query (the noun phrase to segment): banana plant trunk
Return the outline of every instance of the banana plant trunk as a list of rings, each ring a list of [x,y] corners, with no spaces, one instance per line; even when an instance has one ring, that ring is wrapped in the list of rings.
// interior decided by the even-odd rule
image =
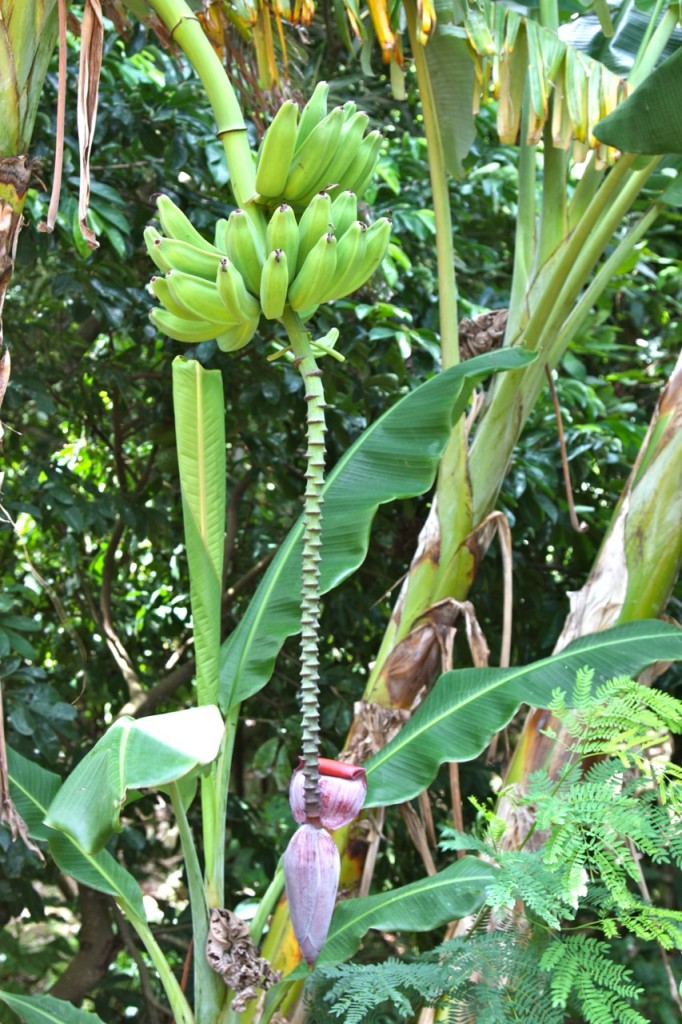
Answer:
[[[673,372],[661,394],[637,460],[623,491],[589,577],[582,589],[570,594],[570,611],[555,647],[557,653],[578,637],[637,619],[656,617],[662,613],[682,567],[682,490],[679,485],[682,475],[682,357],[681,353]],[[560,723],[548,718],[547,712],[534,709],[528,715],[508,770],[506,783],[522,783],[533,772],[541,768],[553,772],[562,763],[563,738]],[[558,734],[553,740],[541,732],[550,724]],[[507,817],[512,813],[506,803],[497,813]]]

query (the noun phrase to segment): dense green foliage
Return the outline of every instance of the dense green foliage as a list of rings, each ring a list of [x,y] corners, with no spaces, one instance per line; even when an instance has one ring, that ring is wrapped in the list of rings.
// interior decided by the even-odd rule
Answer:
[[[0,664],[10,745],[40,767],[65,776],[131,700],[139,713],[182,708],[191,701],[192,643],[170,389],[171,359],[186,348],[158,337],[147,319],[149,263],[140,240],[158,190],[174,196],[201,229],[229,210],[222,150],[196,80],[138,30],[126,43],[108,34],[94,157],[93,219],[102,244],[95,254],[84,250],[77,233],[75,113],[67,123],[66,190],[55,235],[37,232],[48,200],[38,186],[32,191],[5,317],[5,333],[13,348],[13,378],[5,402]],[[583,583],[673,361],[674,326],[682,304],[680,213],[673,209],[651,232],[602,298],[560,369],[557,380],[579,513],[591,528],[583,534],[572,533],[567,513],[553,410],[548,394],[537,405],[514,458],[500,502],[513,527],[515,580],[513,662],[523,664],[549,653],[568,609],[566,594]],[[392,210],[395,240],[385,271],[365,291],[324,311],[320,325],[342,327],[344,365],[325,365],[330,469],[366,426],[438,369],[434,231],[417,100],[411,74],[406,104],[390,103],[383,79],[368,84],[354,67],[332,85],[344,99],[354,94],[378,121],[388,121],[386,151],[371,201],[376,216]],[[304,412],[300,379],[286,362],[268,362],[267,324],[253,346],[229,358],[208,341],[193,350],[203,364],[223,372],[229,456],[224,636],[235,628],[263,572],[300,511]],[[666,940],[682,900],[659,856],[668,820],[652,799],[631,818],[634,779],[623,788],[618,840],[625,855],[639,841],[646,876],[670,915],[647,913],[625,900],[628,859],[578,906],[572,902],[580,872],[608,866],[598,858],[600,835],[561,831],[572,852],[570,877],[547,882],[547,864],[538,854],[514,853],[489,902],[499,910],[521,895],[542,927],[579,914],[627,920],[637,981],[658,993],[661,1024],[674,1014],[653,938]],[[286,789],[299,748],[295,644],[286,643],[269,686],[246,705],[237,738],[230,802],[227,887],[244,909],[265,891],[291,828]],[[521,1019],[560,1021],[566,1004],[591,1024],[600,1019],[569,980],[587,962],[600,967],[601,939],[547,941],[541,963],[536,948],[477,933],[472,944],[428,951],[432,938],[407,937],[418,967],[391,964],[369,982],[361,966],[327,969],[332,988],[321,998],[350,1016],[370,989],[405,1017],[410,997],[449,992],[468,999],[470,965],[488,957],[538,999]],[[323,753],[333,755],[342,744],[391,606],[391,594],[409,564],[430,499],[419,496],[379,510],[366,561],[350,581],[324,601]],[[516,201],[515,151],[497,143],[490,110],[483,109],[466,179],[451,186],[461,310],[466,317],[508,303]],[[27,990],[48,988],[73,957],[79,912],[76,891],[6,831],[0,831],[0,923],[14,922],[0,937],[1,986]],[[149,795],[125,810],[125,827],[108,847],[139,879],[167,922],[156,929],[179,973],[191,932],[177,839],[168,805]],[[538,777],[531,800],[549,799],[546,827],[556,829],[557,841],[543,856],[559,855],[557,813],[569,806],[597,821],[611,799],[622,762],[607,760],[584,781],[567,774],[560,801]],[[103,1020],[148,1019],[132,949],[118,941],[111,969],[90,997]],[[396,812],[387,816],[375,888],[406,883],[424,871]],[[499,558],[493,550],[482,566],[471,597],[497,663],[502,599]],[[34,149],[50,176],[56,85],[53,71],[44,92]],[[486,802],[493,769],[481,760],[462,767],[463,792]],[[595,984],[623,1003],[635,995],[631,976],[609,962]],[[477,1020],[503,1021],[500,990],[481,986]],[[661,729],[677,725],[677,709],[652,705]],[[360,956],[370,962],[386,954],[378,939],[369,937]],[[601,706],[613,716],[630,690],[605,695]],[[535,858],[520,892],[515,858]],[[448,781],[443,772],[433,788],[439,818]],[[552,1008],[545,997],[561,982],[558,947],[567,979]],[[673,767],[661,781],[672,802],[677,778]],[[469,654],[458,639],[457,658],[465,664]],[[443,845],[439,868],[451,859]]]

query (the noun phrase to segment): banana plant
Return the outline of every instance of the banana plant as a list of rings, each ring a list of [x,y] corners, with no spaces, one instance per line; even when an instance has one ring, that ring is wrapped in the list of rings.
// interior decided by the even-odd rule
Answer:
[[[248,212],[225,227],[225,250],[230,253],[230,232],[250,232],[261,280],[250,290],[267,319],[281,320],[306,387],[310,478],[304,514],[265,580],[243,625],[218,655],[225,460],[221,380],[194,361],[177,361],[173,369],[184,514],[197,656],[197,695],[202,728],[158,720],[116,724],[63,787],[14,761],[12,779],[36,838],[50,839],[64,869],[113,895],[125,910],[158,969],[176,1020],[210,1022],[254,1019],[255,1002],[242,1014],[214,968],[226,955],[213,914],[224,909],[224,823],[231,754],[240,700],[267,682],[279,645],[300,626],[289,600],[265,652],[258,645],[273,625],[269,610],[289,584],[301,550],[305,564],[303,642],[305,738],[303,830],[322,814],[316,705],[317,619],[321,586],[331,588],[358,566],[376,505],[401,495],[424,493],[438,473],[433,511],[371,676],[365,700],[388,707],[395,701],[390,662],[423,614],[443,597],[465,597],[486,545],[472,535],[492,511],[514,445],[544,382],[545,369],[555,366],[614,270],[665,207],[664,195],[628,231],[605,261],[605,248],[657,164],[654,157],[640,167],[626,155],[606,172],[611,156],[600,142],[592,149],[581,184],[569,201],[567,191],[568,156],[562,147],[594,127],[579,107],[587,92],[575,52],[553,41],[558,11],[542,5],[538,23],[490,5],[465,22],[445,10],[404,4],[424,108],[436,221],[444,373],[407,398],[364,436],[323,488],[324,398],[315,354],[331,355],[334,339],[314,340],[302,323],[308,307],[335,296],[320,292],[311,268],[298,282],[288,268],[296,263],[283,211],[274,241],[275,210],[311,203],[320,186],[302,175],[293,148],[285,180],[274,183],[254,165],[237,99],[199,20],[181,0],[150,0],[150,4],[198,71],[214,110],[236,200]],[[460,90],[471,85],[474,64],[453,26],[467,31],[479,72],[490,36],[502,56],[492,71],[509,85],[501,107],[509,135],[520,133],[521,205],[506,352],[458,366],[456,301],[447,172],[461,166],[465,143],[446,137],[438,105],[438,79],[454,66]],[[141,786],[168,791],[181,835],[192,905],[195,949],[195,1003],[194,1014],[148,931],[135,883],[111,866],[102,845],[118,825],[118,812]],[[427,899],[433,907],[446,891],[447,905],[424,913],[424,928],[477,907],[489,870],[479,862],[462,861],[443,877],[392,897],[351,902],[339,908],[323,955],[330,962],[351,954],[367,927],[403,927]],[[197,324],[192,304],[208,290],[179,276],[183,274],[206,281],[227,308],[240,287],[219,247],[178,237],[147,236],[166,278],[157,293],[169,314]],[[430,776],[414,772],[413,733],[437,739],[436,724],[445,712],[454,721],[462,708],[451,696],[452,679],[442,678],[419,719],[370,763],[370,801],[389,802],[428,784]],[[634,673],[649,663],[653,638],[669,658],[679,658],[679,637],[666,627],[643,623],[591,645],[621,671]],[[211,333],[228,352],[248,343],[258,319],[241,292],[243,316],[209,320]],[[492,725],[502,725],[519,705],[521,669],[475,684],[500,692]],[[470,449],[461,411],[472,386],[489,370],[497,373]],[[352,265],[365,262],[369,231],[354,227],[347,243],[347,276],[336,292],[353,291]],[[205,865],[202,872],[186,812],[200,774]],[[284,910],[277,912],[264,948],[277,964],[290,948]],[[368,500],[360,515],[353,503],[355,533],[346,536],[349,494],[360,466],[367,475]],[[351,117],[333,116],[323,139],[332,156],[343,133],[365,127]],[[41,997],[13,1003],[31,1021],[59,1011]],[[108,781],[106,806],[95,801],[87,814],[77,793],[90,792],[103,770]],[[535,211],[536,177],[534,147],[544,138],[545,164],[540,209]],[[278,872],[253,929],[257,938],[283,883]],[[335,248],[322,233],[309,251],[323,243],[312,269]],[[414,413],[419,426],[408,445],[400,425]],[[600,103],[613,91],[611,78],[599,68]],[[526,692],[539,703],[550,698],[548,685]],[[188,247],[201,250],[187,271],[177,260],[187,258]],[[474,756],[487,737],[470,748],[462,744],[461,760]],[[550,82],[564,82],[565,93],[546,96]],[[261,226],[270,252],[257,255]],[[280,990],[290,1002],[297,990],[285,983]],[[356,189],[369,171],[356,167]],[[249,263],[243,264],[242,283],[249,286]],[[184,742],[211,734],[212,743]],[[389,471],[399,449],[399,473]],[[156,313],[160,328],[174,324]],[[328,498],[320,526],[321,497]],[[392,917],[386,903],[401,907]],[[578,643],[576,658],[588,656]]]
[[[445,116],[451,96],[469,97],[472,79],[485,85],[489,75],[500,93],[499,128],[506,138],[519,139],[519,201],[513,278],[505,346],[533,351],[539,356],[533,364],[496,380],[471,441],[458,423],[442,458],[432,509],[372,669],[359,714],[350,729],[348,747],[361,735],[368,707],[394,709],[411,703],[397,674],[427,611],[444,598],[465,599],[488,542],[480,529],[492,512],[517,439],[546,381],[546,370],[555,368],[618,267],[676,196],[664,185],[643,214],[630,216],[626,232],[619,228],[661,159],[655,155],[639,160],[607,150],[606,120],[603,144],[592,133],[602,115],[625,99],[627,86],[604,67],[589,60],[557,38],[558,7],[542,4],[537,15],[524,17],[502,5],[484,4],[460,16],[448,4],[436,8],[439,18],[429,37],[423,25],[424,10],[406,0],[404,7],[423,108],[436,224],[442,357],[444,367],[457,361],[457,309],[447,172],[460,172],[470,120],[460,114],[468,100],[460,98],[458,118]],[[629,79],[633,103],[669,39],[677,19],[666,11],[641,41]],[[265,948],[277,966],[289,964],[293,952],[285,905],[279,908]],[[347,887],[357,884],[365,866],[356,833],[341,862]],[[660,587],[660,601],[649,608],[657,613],[680,565],[675,557],[663,569],[658,548],[644,572],[656,574],[658,566],[666,576]],[[578,185],[569,185],[572,159],[587,161]],[[538,180],[536,149],[543,141],[544,173]],[[468,49],[452,27],[462,25],[469,41]],[[680,78],[669,73],[662,94]],[[589,105],[597,81],[600,101]],[[615,234],[618,238],[609,256],[603,255]]]

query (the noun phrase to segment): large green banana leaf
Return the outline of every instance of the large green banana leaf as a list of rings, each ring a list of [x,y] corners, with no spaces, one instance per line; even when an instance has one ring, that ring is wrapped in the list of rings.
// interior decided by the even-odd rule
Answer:
[[[372,896],[342,901],[335,911],[325,945],[315,964],[319,965],[342,962],[354,954],[361,939],[370,928],[386,931],[428,931],[476,912],[483,903],[486,887],[492,879],[497,869],[477,857],[464,857],[441,872],[408,885]]]
[[[88,854],[66,836],[55,832],[44,824],[47,809],[59,790],[62,783],[59,776],[37,765],[10,748],[8,752],[10,791],[13,802],[26,823],[30,836],[37,840],[48,840],[51,853],[59,868],[79,882],[116,898],[128,912],[138,917],[141,922],[146,920],[141,890],[133,877],[105,849],[94,855]]]
[[[218,754],[224,731],[224,723],[216,706],[205,706],[138,719],[122,718],[114,723],[71,773],[52,800],[44,820],[47,826],[65,833],[87,854],[97,854],[115,831],[120,830],[119,815],[130,791],[146,788],[157,788],[185,777],[199,767],[211,763]]]
[[[103,1024],[101,1018],[95,1013],[79,1009],[67,1002],[48,995],[29,996],[18,993],[0,991],[0,999],[29,1024],[98,1024]]]
[[[393,500],[422,494],[432,486],[440,459],[451,433],[453,424],[463,412],[474,384],[489,373],[522,368],[534,358],[530,353],[509,349],[477,357],[435,376],[393,406],[357,440],[331,472],[325,486],[322,527],[321,593],[327,592],[351,575],[365,559],[372,520],[379,505]],[[300,588],[302,520],[298,520],[287,536],[255,594],[241,622],[222,646],[220,674],[220,705],[225,711],[260,690],[269,680],[277,656],[286,638],[300,631]]]
[[[426,699],[396,737],[366,763],[368,791],[365,807],[389,805],[410,800],[431,784],[441,764],[471,760],[482,752],[495,734],[509,722],[522,703],[546,708],[556,687],[571,696],[578,670],[586,666],[593,667],[597,683],[621,675],[634,676],[656,660],[671,661],[682,660],[682,629],[657,620],[643,620],[577,639],[559,653],[526,666],[453,670],[441,676]]]
[[[226,452],[224,398],[221,372],[204,370],[198,361],[177,357],[172,364],[174,410],[179,470],[182,495],[183,517],[190,581],[190,595],[193,623],[198,699],[200,705],[216,704],[221,615],[222,576],[225,524],[226,479]]]
[[[646,78],[644,82],[621,104],[596,125],[593,132],[599,140],[626,152],[648,154],[682,154],[682,48],[678,50]]]

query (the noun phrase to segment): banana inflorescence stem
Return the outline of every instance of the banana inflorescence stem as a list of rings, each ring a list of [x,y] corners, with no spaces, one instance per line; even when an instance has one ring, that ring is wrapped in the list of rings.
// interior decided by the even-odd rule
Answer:
[[[319,655],[320,579],[322,497],[325,449],[325,402],[320,370],[312,353],[310,338],[298,315],[286,308],[282,319],[292,346],[294,363],[301,375],[304,384],[307,409],[307,449],[306,488],[304,500],[301,606],[301,681],[302,745],[305,809],[309,823],[317,824],[320,816],[319,759],[320,732],[319,721]]]

